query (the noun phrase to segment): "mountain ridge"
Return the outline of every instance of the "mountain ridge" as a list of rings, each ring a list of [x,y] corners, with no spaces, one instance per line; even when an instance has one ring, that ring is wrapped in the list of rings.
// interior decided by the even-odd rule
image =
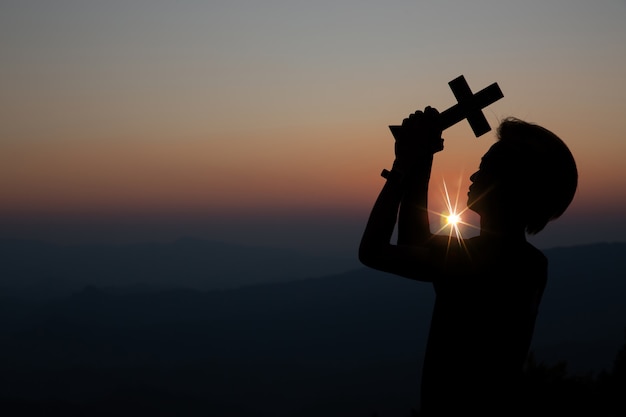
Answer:
[[[190,237],[184,237],[168,243],[98,244],[63,245],[31,240],[9,239],[0,239],[0,288],[25,294],[43,289],[38,296],[63,295],[80,290],[83,286],[121,286],[144,285],[163,288],[174,286],[201,289],[225,289],[266,282],[277,282],[321,276],[358,267],[357,258],[351,258],[311,255],[297,250],[227,243]]]
[[[20,398],[29,404],[51,399],[72,404],[93,401],[100,405],[129,399],[156,404],[180,392],[186,395],[169,408],[189,404],[212,415],[257,415],[312,417],[334,411],[336,417],[348,415],[346,410],[361,410],[359,416],[371,415],[374,409],[384,416],[405,416],[418,399],[419,377],[434,295],[431,285],[362,267],[328,275],[230,288],[200,290],[177,286],[156,287],[141,285],[101,287],[89,284],[76,291],[37,299],[3,295],[0,301],[0,349],[6,361],[0,361],[0,391],[3,399]],[[598,372],[610,368],[618,350],[623,344],[626,324],[626,243],[603,244],[545,251],[550,261],[550,278],[540,309],[532,350],[537,360],[550,364],[564,360],[572,373]],[[237,414],[243,405],[250,411]],[[114,407],[126,407],[122,401]]]

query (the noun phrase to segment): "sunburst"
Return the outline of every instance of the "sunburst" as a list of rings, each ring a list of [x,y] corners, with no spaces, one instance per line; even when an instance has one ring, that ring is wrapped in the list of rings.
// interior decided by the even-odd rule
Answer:
[[[463,215],[468,209],[467,207],[459,210],[460,183],[453,201],[444,178],[442,182],[443,186],[442,190],[442,194],[446,208],[444,213],[434,213],[440,217],[442,226],[436,233],[440,233],[447,229],[448,229],[448,248],[454,237],[460,245],[464,246],[463,238],[461,230],[461,226],[475,228],[477,227],[463,220]]]

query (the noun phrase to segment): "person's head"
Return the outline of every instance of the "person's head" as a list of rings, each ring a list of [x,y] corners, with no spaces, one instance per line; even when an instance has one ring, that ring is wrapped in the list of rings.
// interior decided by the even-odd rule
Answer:
[[[472,183],[468,197],[468,207],[482,216],[505,215],[514,216],[519,223],[523,224],[527,233],[535,234],[541,231],[548,222],[561,216],[572,201],[577,188],[578,174],[575,160],[565,143],[553,133],[543,127],[514,118],[507,118],[500,123],[497,132],[498,140],[483,157],[479,170],[470,177]]]

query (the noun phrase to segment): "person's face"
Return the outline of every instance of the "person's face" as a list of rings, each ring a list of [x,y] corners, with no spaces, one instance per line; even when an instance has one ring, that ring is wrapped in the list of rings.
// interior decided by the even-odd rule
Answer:
[[[500,142],[496,142],[482,158],[480,163],[479,170],[470,176],[471,183],[468,194],[467,207],[476,213],[481,214],[490,209],[496,207],[502,203],[502,184],[505,180],[506,166],[507,161],[505,145]]]

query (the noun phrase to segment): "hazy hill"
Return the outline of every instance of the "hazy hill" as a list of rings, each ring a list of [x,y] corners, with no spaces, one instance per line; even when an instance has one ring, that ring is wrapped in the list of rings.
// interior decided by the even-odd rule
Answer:
[[[267,416],[371,416],[375,410],[383,417],[405,417],[417,399],[419,373],[433,297],[431,286],[360,267],[345,273],[316,278],[222,290],[152,289],[89,286],[71,295],[40,300],[4,296],[0,301],[0,407],[33,410],[56,407],[61,415],[94,415],[94,410],[121,415],[177,415]],[[554,362],[565,359],[571,371],[584,372],[610,367],[619,348],[623,345],[626,320],[626,242],[549,249],[551,276],[540,313],[533,349],[541,361]]]
[[[626,243],[615,242],[548,249],[544,251],[550,262],[550,275],[540,312],[540,317],[535,334],[539,352],[548,360],[567,359],[573,369],[580,371],[610,366],[614,357],[614,349],[624,337],[626,328]]]
[[[351,259],[312,255],[288,249],[238,245],[192,238],[185,238],[169,243],[144,243],[119,245],[103,244],[59,245],[36,241],[9,239],[0,240],[0,289],[35,296],[65,295],[79,290],[88,285],[101,287],[118,286],[148,286],[154,288],[188,288],[200,290],[234,288],[254,284],[287,281],[321,276],[349,270],[358,266],[356,258]]]

